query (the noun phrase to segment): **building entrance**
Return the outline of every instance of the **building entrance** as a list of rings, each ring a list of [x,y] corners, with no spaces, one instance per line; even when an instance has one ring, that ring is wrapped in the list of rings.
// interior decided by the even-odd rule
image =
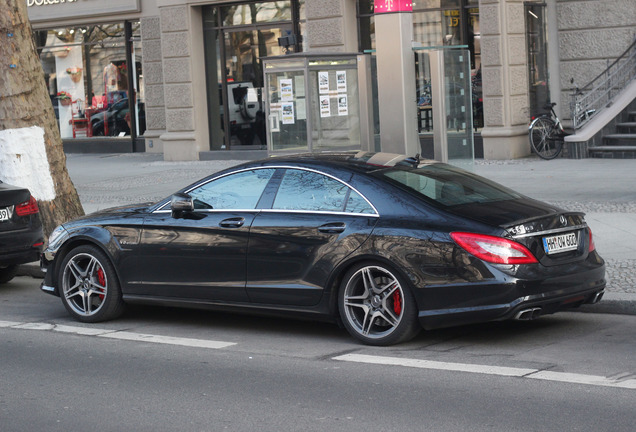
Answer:
[[[263,99],[263,79],[262,58],[283,55],[296,50],[296,46],[279,42],[291,35],[297,34],[292,23],[297,22],[297,1],[277,1],[203,7],[206,62],[206,71],[208,94],[208,110],[211,150],[246,150],[266,148],[266,135]]]

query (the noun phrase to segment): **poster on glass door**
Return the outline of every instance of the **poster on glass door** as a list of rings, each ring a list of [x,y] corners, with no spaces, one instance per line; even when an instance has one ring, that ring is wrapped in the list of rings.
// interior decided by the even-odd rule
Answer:
[[[327,95],[321,95],[320,98],[320,116],[324,118],[325,117],[330,117],[330,111],[331,113],[330,104],[330,97]]]
[[[281,100],[284,101],[293,101],[293,88],[292,79],[279,79],[279,83],[281,94]]]
[[[318,72],[319,93],[321,94],[325,94],[329,92],[329,73],[328,71],[324,71],[322,72]]]
[[[294,106],[293,102],[283,102],[282,104],[281,102],[282,118],[282,123],[285,124],[293,124],[295,123],[294,118]]]

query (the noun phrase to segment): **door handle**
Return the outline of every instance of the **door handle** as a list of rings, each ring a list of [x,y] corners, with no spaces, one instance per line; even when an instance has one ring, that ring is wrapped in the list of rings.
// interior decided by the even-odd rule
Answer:
[[[240,217],[235,217],[237,218],[232,218],[226,219],[220,222],[219,226],[226,228],[240,228],[244,223],[244,218]]]
[[[328,223],[318,227],[318,231],[322,232],[323,233],[340,233],[344,232],[346,228],[346,224],[344,223]]]

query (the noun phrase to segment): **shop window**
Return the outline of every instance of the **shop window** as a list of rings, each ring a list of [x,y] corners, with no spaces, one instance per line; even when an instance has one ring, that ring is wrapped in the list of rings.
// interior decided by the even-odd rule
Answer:
[[[284,21],[290,21],[292,18],[292,12],[291,1],[277,1],[273,2],[263,2],[246,4],[242,4],[226,6],[221,7],[222,22],[224,26],[232,26]]]
[[[49,93],[56,115],[62,138],[88,138],[97,136],[130,137],[133,131],[140,136],[145,130],[145,116],[143,100],[143,77],[141,65],[141,44],[139,34],[139,22],[70,27],[36,31],[35,35]],[[127,43],[127,31],[135,42]],[[127,60],[127,51],[133,54]]]

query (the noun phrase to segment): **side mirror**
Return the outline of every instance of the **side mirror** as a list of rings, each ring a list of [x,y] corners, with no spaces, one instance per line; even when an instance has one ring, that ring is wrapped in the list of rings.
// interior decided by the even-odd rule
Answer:
[[[184,214],[194,212],[194,205],[193,200],[191,196],[185,193],[177,193],[172,195],[170,208],[171,208],[173,218],[180,218],[184,217]]]

